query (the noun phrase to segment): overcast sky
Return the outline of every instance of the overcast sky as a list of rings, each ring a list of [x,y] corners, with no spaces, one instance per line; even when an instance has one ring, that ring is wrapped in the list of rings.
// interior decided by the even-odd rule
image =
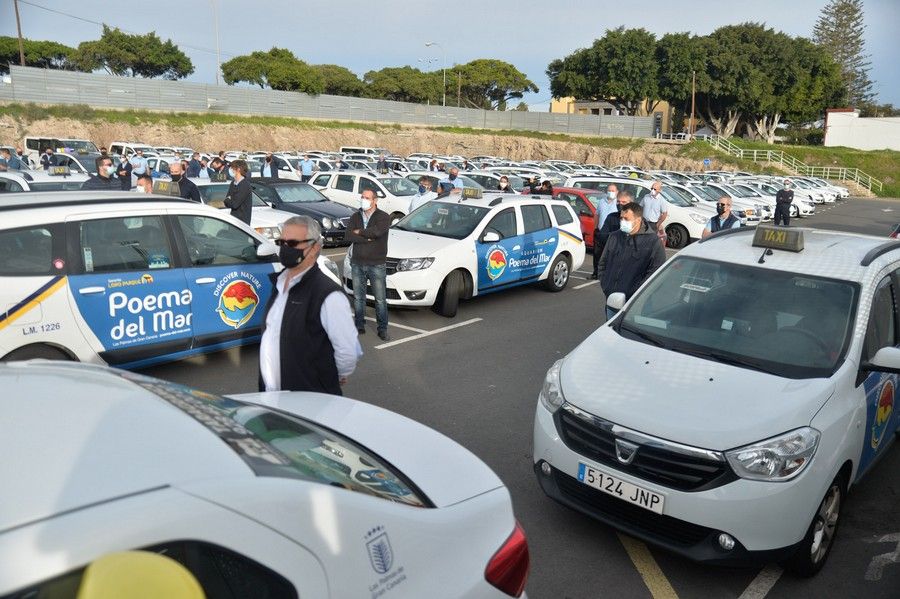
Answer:
[[[541,92],[525,96],[532,110],[548,110],[550,95],[545,69],[550,61],[590,44],[610,27],[644,27],[657,35],[683,31],[704,35],[723,25],[758,20],[789,34],[809,37],[825,0],[645,0],[638,2],[595,0],[456,0],[452,2],[432,2],[428,0],[346,0],[342,1],[270,0],[263,2],[244,0],[163,0],[139,1],[79,0],[73,3],[50,0],[18,0],[25,38],[54,40],[71,46],[100,36],[100,21],[136,34],[154,30],[164,39],[171,38],[190,56],[196,71],[188,80],[214,83],[216,70],[215,37],[212,2],[219,5],[219,34],[222,59],[276,46],[291,49],[299,58],[313,64],[342,64],[359,75],[388,66],[410,65],[426,69],[440,69],[445,56],[438,47],[425,48],[425,42],[435,41],[445,49],[447,66],[480,58],[496,58],[514,64],[539,86]],[[871,75],[880,101],[900,106],[900,0],[865,0],[866,48],[872,63]],[[0,35],[16,36],[13,0],[0,0]],[[35,5],[51,8],[95,23],[43,10]]]

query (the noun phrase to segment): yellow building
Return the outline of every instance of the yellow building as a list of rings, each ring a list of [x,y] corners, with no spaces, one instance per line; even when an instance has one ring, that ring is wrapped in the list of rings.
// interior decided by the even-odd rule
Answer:
[[[550,113],[556,113],[594,115],[609,115],[613,116],[621,114],[617,108],[609,102],[601,101],[577,100],[573,97],[551,98]],[[646,99],[637,112],[636,116],[650,116],[659,115],[661,120],[660,127],[660,133],[672,133],[681,131],[672,131],[672,117],[673,110],[667,102],[659,101],[653,106],[652,111],[648,110]]]

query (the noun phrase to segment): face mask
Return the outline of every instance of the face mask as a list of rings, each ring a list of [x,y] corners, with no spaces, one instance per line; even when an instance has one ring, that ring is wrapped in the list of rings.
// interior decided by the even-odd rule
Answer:
[[[279,251],[279,258],[280,262],[284,267],[289,268],[297,266],[305,257],[305,250],[297,248],[292,248],[287,245],[281,245]]]
[[[622,219],[624,220],[620,220],[620,230],[625,233],[630,233],[632,229],[633,225],[631,221],[626,220]]]
[[[270,163],[272,161],[271,157],[267,157],[266,160],[267,163]]]
[[[234,171],[229,171],[231,178],[236,179],[237,175],[238,174]]]
[[[607,194],[608,199],[611,200],[615,200],[617,196],[616,192],[612,191],[608,191]]]
[[[143,194],[147,193],[144,187],[140,186],[138,186],[133,190],[137,193],[139,193]]]
[[[418,193],[420,194],[425,193],[425,189],[424,186],[420,185],[418,187]]]
[[[171,178],[173,182],[178,182],[181,180],[182,176],[181,174],[177,175],[171,175]]]
[[[655,198],[658,196],[658,192],[655,190],[651,190],[651,191],[650,195]]]
[[[111,177],[112,176],[116,173],[116,169],[114,166],[110,165],[110,166],[105,167],[105,169],[107,177]]]
[[[785,190],[789,190],[791,189],[791,185],[789,184],[785,184],[784,187]]]
[[[370,200],[362,198],[359,201],[359,208],[364,211],[367,211],[371,209],[372,205],[372,204],[371,200]]]
[[[454,180],[458,177],[456,176],[458,175],[452,174],[449,175],[449,180],[453,181]]]
[[[720,204],[716,204],[716,210],[717,214],[721,216],[722,215],[724,214],[726,209],[724,205]]]

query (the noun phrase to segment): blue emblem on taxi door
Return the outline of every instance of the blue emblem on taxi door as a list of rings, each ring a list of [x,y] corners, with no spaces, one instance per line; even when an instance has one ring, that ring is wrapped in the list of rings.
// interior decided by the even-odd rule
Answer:
[[[366,545],[371,565],[374,571],[379,574],[384,574],[390,571],[393,564],[394,558],[393,552],[388,535],[382,526],[378,526],[369,532],[366,536],[367,541]]]

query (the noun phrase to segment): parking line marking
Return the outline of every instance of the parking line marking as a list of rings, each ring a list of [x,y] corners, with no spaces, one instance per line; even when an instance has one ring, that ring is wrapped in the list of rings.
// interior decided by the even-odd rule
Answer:
[[[389,322],[388,325],[390,327],[394,327],[410,331],[421,334],[422,333],[426,333],[427,331],[422,329],[400,324]],[[377,322],[376,318],[366,316],[365,320],[373,322]]]
[[[571,278],[575,279],[586,280],[590,280],[590,278],[589,277],[577,276],[573,274]]]
[[[623,534],[617,533],[618,537],[654,599],[677,599],[678,595],[660,568],[647,547],[644,543]]]
[[[758,574],[750,584],[739,597],[738,599],[762,599],[769,593],[783,573],[783,569],[775,565],[766,565]]]
[[[391,347],[411,341],[417,340],[425,337],[434,335],[482,321],[482,318],[474,318],[469,320],[433,330],[429,331],[394,341],[392,341],[375,346],[375,349],[383,349]]]
[[[600,282],[597,280],[591,280],[587,282],[576,286],[572,289],[578,290],[592,285],[598,284]]]
[[[577,270],[573,272],[590,275],[594,273],[591,271],[579,270]]]

